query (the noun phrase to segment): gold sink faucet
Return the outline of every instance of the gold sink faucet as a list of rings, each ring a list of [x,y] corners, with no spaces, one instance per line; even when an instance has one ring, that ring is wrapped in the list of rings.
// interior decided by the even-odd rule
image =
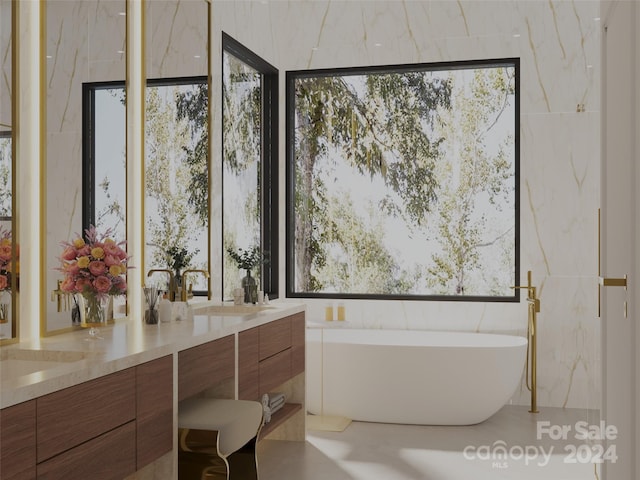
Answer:
[[[181,299],[183,302],[187,302],[187,289],[186,278],[188,273],[202,273],[207,279],[210,277],[208,271],[204,270],[196,269],[190,269],[184,271],[182,275],[182,283],[181,281],[182,286]],[[209,292],[208,297],[210,301],[211,297]],[[209,290],[210,293],[210,289]]]
[[[528,294],[527,298],[528,308],[528,320],[527,339],[528,337],[526,364],[526,384],[528,389],[531,393],[531,408],[530,413],[538,413],[537,404],[537,313],[540,313],[540,301],[536,296],[536,287],[532,285],[532,272],[528,270],[527,275],[528,282],[526,286],[512,286],[511,289],[527,289]]]
[[[168,273],[169,277],[169,287],[168,285],[169,290],[168,292],[170,301],[173,302],[176,300],[176,295],[177,287],[175,281],[174,275],[172,271],[168,269],[152,269],[148,271],[147,277],[150,277],[153,273],[160,272]]]
[[[70,294],[61,290],[61,282],[59,279],[57,282],[57,288],[51,292],[51,301],[57,301],[57,312],[66,311],[70,309]]]

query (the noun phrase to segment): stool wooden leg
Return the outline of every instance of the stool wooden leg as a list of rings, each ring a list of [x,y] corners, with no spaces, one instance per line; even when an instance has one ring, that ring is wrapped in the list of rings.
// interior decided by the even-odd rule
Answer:
[[[178,480],[228,480],[228,472],[229,468],[225,459],[216,455],[209,455],[201,453],[179,452],[178,475]]]
[[[229,464],[229,480],[258,480],[258,472],[256,451],[257,435],[240,449],[229,455],[226,459]]]
[[[178,470],[178,476],[179,480],[228,480],[229,476],[229,465],[225,458],[218,455],[216,447],[218,432],[212,431],[189,429],[179,429]]]

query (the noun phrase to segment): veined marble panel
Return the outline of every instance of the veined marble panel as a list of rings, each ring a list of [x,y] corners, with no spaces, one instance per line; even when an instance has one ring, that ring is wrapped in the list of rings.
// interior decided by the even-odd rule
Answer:
[[[61,241],[71,241],[77,233],[81,233],[82,223],[82,130],[62,133],[52,133],[48,135],[47,146],[48,150],[47,163],[47,195],[46,214],[48,219],[46,232],[48,241],[46,250],[47,268],[45,272],[46,278],[46,285],[45,300],[47,307],[47,320],[48,330],[53,330],[71,327],[71,310],[57,312],[57,302],[50,299],[50,292],[56,289],[58,280],[62,280],[62,273],[57,270],[60,266],[60,256],[62,252]]]
[[[599,146],[600,116],[595,113],[527,114],[521,117],[521,237],[527,244],[522,253],[527,255],[526,263],[541,265],[533,271],[546,275],[594,275],[597,271],[597,212],[599,205],[600,163]]]
[[[599,325],[594,313],[596,302],[593,284],[597,267],[597,208],[599,204],[599,98],[600,38],[599,5],[597,1],[551,2],[516,1],[428,1],[238,2],[214,1],[214,38],[223,30],[283,71],[288,70],[512,57],[521,58],[521,192],[521,283],[526,283],[526,271],[531,269],[542,300],[542,311],[539,317],[539,404],[546,406],[599,408]],[[480,331],[526,335],[528,309],[524,301],[518,304],[450,302],[374,301],[346,300],[347,326],[391,329],[395,328]],[[309,299],[308,318],[322,321],[327,301]],[[527,405],[530,396],[524,384],[512,401]],[[281,155],[281,185],[285,184],[284,151]],[[281,213],[280,234],[285,238],[285,216]],[[579,103],[588,113],[575,113]],[[284,100],[284,79],[281,80],[281,96]],[[284,270],[280,288],[284,292]]]
[[[11,37],[12,29],[11,20],[12,2],[8,0],[0,0],[0,132],[10,129],[6,126],[12,124],[11,95],[12,95],[11,80],[11,72],[12,68],[11,55]]]
[[[523,112],[567,112],[576,111],[577,104],[584,104],[587,110],[599,110],[600,23],[599,18],[599,3],[594,1],[569,2],[563,1],[535,2],[520,1],[515,3],[517,8],[517,27],[522,43],[520,55],[522,59],[522,104]]]
[[[207,75],[207,3],[203,0],[180,1],[176,0],[163,0],[159,1],[147,2],[146,20],[146,78],[163,78],[197,76]]]
[[[284,72],[288,70],[512,57],[521,57],[521,278],[531,269],[541,297],[538,385],[540,405],[599,408],[599,325],[594,316],[593,280],[597,266],[597,207],[599,203],[599,107],[600,31],[598,2],[464,1],[314,1],[307,2],[213,1],[212,66],[221,65],[221,34],[223,30],[280,69],[280,112],[285,112]],[[459,330],[526,334],[527,304],[390,301],[346,301],[347,319],[355,327]],[[206,5],[195,2],[148,2],[147,23],[148,78],[206,75],[206,62],[196,62],[191,51],[206,38]],[[61,218],[58,226],[49,225],[49,268],[55,266],[60,242],[79,230],[80,204],[75,205],[68,175],[79,172],[79,142],[52,140],[49,155],[60,159],[47,197],[69,218]],[[89,38],[89,53],[62,52],[51,81],[64,86],[99,79],[110,72],[111,52],[121,44],[113,39],[97,45]],[[75,121],[81,117],[63,109],[70,104],[63,95],[50,101],[63,111],[50,112],[52,123],[70,132],[80,131]],[[116,17],[106,1],[90,8],[110,8],[100,32],[119,31],[121,19]],[[285,115],[280,113],[280,184],[285,186]],[[323,319],[326,302],[309,300],[308,319]],[[221,197],[214,177],[211,205],[213,218],[219,218]],[[220,101],[213,104],[213,138],[220,138]],[[514,398],[515,403],[528,404],[529,394],[524,385]],[[280,208],[280,238],[286,238],[285,212]],[[66,1],[70,10],[65,19],[80,15],[80,7]],[[221,162],[219,149],[213,149],[212,165],[215,172]],[[75,38],[87,38],[91,23],[73,33]],[[213,93],[222,91],[218,75],[213,75]],[[220,259],[214,254],[213,272],[218,271]],[[284,267],[281,272],[280,293],[284,295]],[[584,104],[587,113],[576,113],[577,104]],[[222,251],[213,234],[213,252]],[[71,66],[80,58],[88,65]],[[281,204],[284,208],[285,192],[281,187]],[[279,257],[286,258],[283,241]],[[193,17],[186,8],[201,12]],[[55,271],[47,282],[54,285]],[[62,25],[60,32],[71,35]],[[214,292],[220,288],[214,279]]]
[[[98,81],[125,80],[126,76],[126,4],[125,0],[112,0],[107,2],[95,2],[89,5],[89,35],[87,48],[89,65],[88,76],[88,81]]]
[[[46,74],[47,104],[47,132],[55,132],[76,131],[81,128],[82,102],[82,82],[87,80],[88,64],[88,17],[90,2],[59,1],[47,4],[46,15],[47,40],[46,44],[47,70]]]

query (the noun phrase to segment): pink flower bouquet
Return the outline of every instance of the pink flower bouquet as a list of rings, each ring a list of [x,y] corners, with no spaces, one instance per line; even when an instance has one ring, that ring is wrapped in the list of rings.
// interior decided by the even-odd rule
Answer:
[[[128,257],[124,248],[125,241],[116,242],[109,237],[111,230],[100,236],[95,227],[91,227],[85,231],[85,239],[78,235],[71,243],[67,242],[62,243],[63,248],[60,271],[65,275],[61,285],[61,290],[68,293],[77,293],[92,297],[101,298],[108,296],[126,294],[127,286],[124,276],[127,270]]]

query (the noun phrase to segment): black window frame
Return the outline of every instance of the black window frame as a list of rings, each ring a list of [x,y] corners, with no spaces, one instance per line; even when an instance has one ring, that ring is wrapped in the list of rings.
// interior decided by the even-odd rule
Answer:
[[[514,125],[514,249],[515,258],[513,285],[519,284],[521,263],[520,246],[520,104],[520,57],[515,57],[505,58],[389,65],[315,69],[286,71],[285,87],[286,95],[285,119],[286,125],[286,173],[286,201],[285,224],[286,231],[285,264],[285,294],[288,298],[340,300],[347,299],[376,300],[446,301],[461,302],[477,302],[516,303],[520,301],[520,292],[515,288],[511,296],[436,295],[382,294],[358,293],[336,293],[302,292],[295,291],[295,167],[295,79],[328,76],[347,76],[374,73],[398,73],[414,71],[433,71],[498,66],[509,66],[515,68]]]
[[[83,178],[82,196],[83,200],[82,215],[83,232],[95,223],[95,111],[95,91],[105,89],[122,88],[126,95],[126,81],[117,80],[105,82],[89,82],[83,83],[83,123],[82,146],[83,156],[82,160]],[[208,75],[201,76],[154,78],[146,80],[146,87],[170,86],[202,84],[209,86]],[[194,296],[207,296],[208,292],[204,290],[193,290]],[[208,167],[211,176],[211,154],[209,151],[207,162]],[[209,230],[209,237],[211,234],[211,217],[209,216],[210,221]],[[209,199],[211,195],[210,189],[208,195]],[[207,263],[211,263],[210,257]]]
[[[222,51],[232,55],[261,74],[262,84],[262,105],[261,166],[261,213],[260,238],[262,251],[268,252],[268,263],[261,266],[261,284],[265,293],[272,299],[279,298],[279,266],[278,217],[279,213],[278,202],[279,195],[278,180],[278,162],[279,74],[279,70],[226,33],[222,32]],[[224,159],[224,138],[221,144],[221,158]],[[222,192],[222,209],[224,209],[224,186]],[[223,279],[224,262],[220,266]],[[221,235],[224,230],[224,223],[221,217],[222,228]],[[221,105],[225,105],[220,91]]]
[[[82,136],[82,176],[83,180],[82,193],[82,231],[88,229],[91,225],[95,225],[95,108],[95,91],[102,90],[120,88],[125,92],[126,99],[126,86],[124,81],[115,80],[117,81],[97,82],[86,82],[82,84],[82,123],[83,127]]]

